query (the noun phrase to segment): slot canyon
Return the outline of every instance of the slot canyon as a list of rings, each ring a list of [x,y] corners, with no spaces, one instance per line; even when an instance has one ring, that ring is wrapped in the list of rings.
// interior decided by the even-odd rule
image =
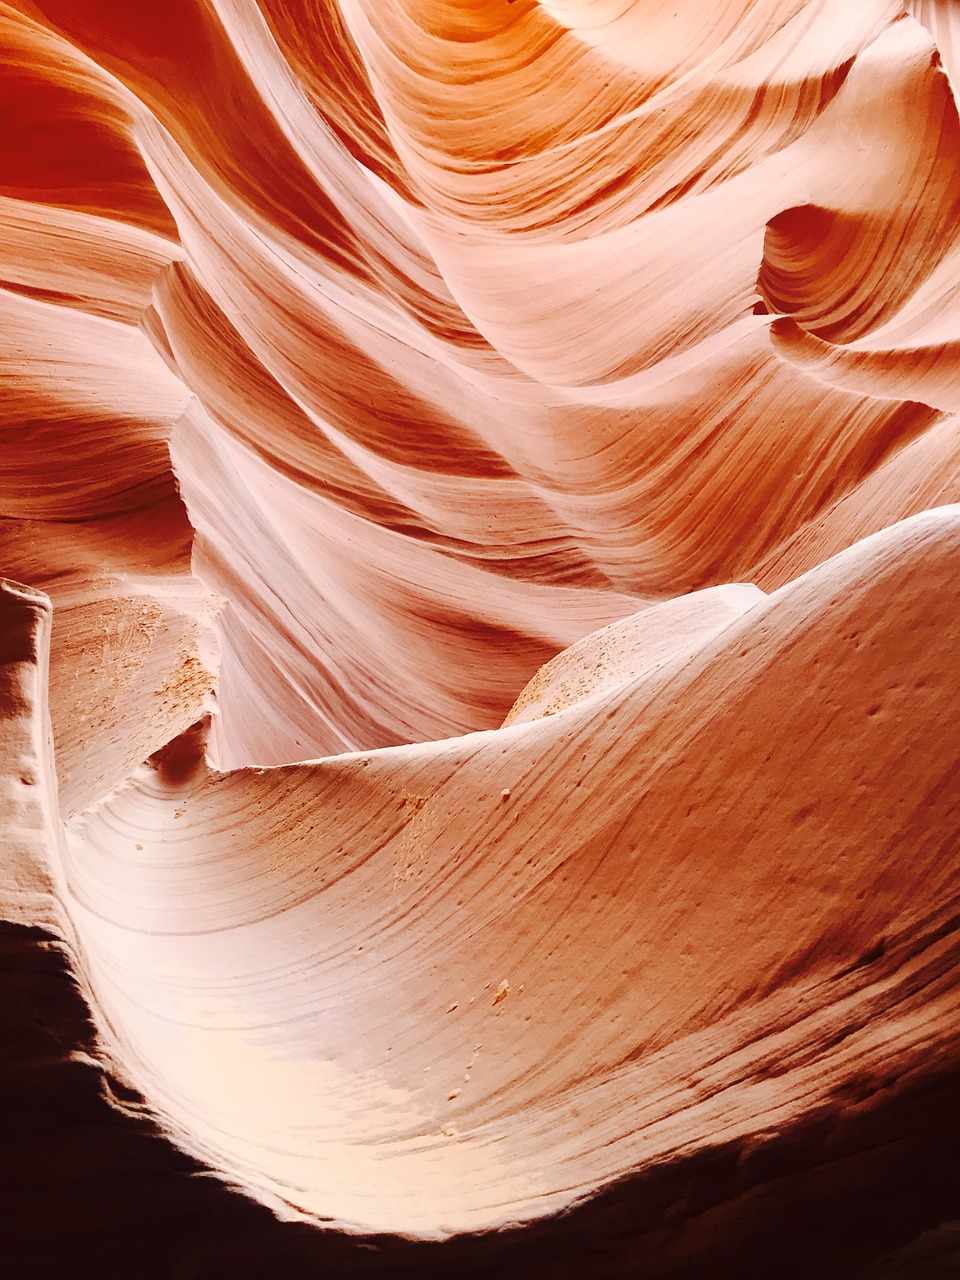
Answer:
[[[960,2],[944,0],[0,0],[0,1274],[13,1280],[726,1280],[950,1280],[960,1267]]]

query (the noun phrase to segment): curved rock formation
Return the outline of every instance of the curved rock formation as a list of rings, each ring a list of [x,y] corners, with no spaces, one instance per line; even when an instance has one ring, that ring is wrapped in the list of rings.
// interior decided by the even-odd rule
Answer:
[[[834,0],[631,0],[313,0],[299,7],[268,0],[20,0],[0,6],[0,358],[3,422],[0,699],[5,917],[45,934],[10,934],[10,952],[30,975],[41,936],[56,939],[88,1003],[96,1032],[64,1016],[60,1054],[81,1053],[180,1150],[287,1222],[251,1216],[249,1266],[280,1230],[292,1275],[313,1267],[573,1275],[792,1274],[790,1263],[846,1275],[871,1254],[868,1228],[780,1257],[750,1219],[766,1206],[784,1241],[799,1232],[789,1206],[885,1195],[906,1177],[927,1190],[873,1237],[906,1276],[959,1202],[932,1116],[956,1129],[960,608],[960,126],[956,103],[960,26],[950,3]]]

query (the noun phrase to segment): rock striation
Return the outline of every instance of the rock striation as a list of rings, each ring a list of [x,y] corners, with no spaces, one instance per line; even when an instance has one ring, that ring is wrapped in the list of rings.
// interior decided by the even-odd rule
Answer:
[[[0,573],[0,948],[13,1011],[0,1058],[8,1093],[29,1106],[9,1145],[14,1178],[36,1140],[43,1169],[8,1192],[17,1276],[76,1255],[117,1275],[282,1275],[927,1276],[956,1261],[960,1192],[950,1154],[960,1133],[960,723],[960,15],[949,0],[563,0],[14,0],[0,5]],[[59,1237],[37,1242],[45,1195],[72,1186]],[[101,1137],[105,1160],[91,1168],[70,1136],[82,1121]],[[131,1263],[139,1223],[166,1236],[157,1256]],[[129,1167],[154,1210],[118,1190]]]

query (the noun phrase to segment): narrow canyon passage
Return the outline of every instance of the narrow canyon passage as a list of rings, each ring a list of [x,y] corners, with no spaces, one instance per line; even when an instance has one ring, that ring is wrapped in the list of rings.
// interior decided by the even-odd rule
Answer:
[[[960,951],[960,118],[960,10],[949,0],[542,0],[25,0],[0,4],[0,493],[0,965],[6,1219],[14,1275],[235,1276],[947,1276],[960,1265]]]

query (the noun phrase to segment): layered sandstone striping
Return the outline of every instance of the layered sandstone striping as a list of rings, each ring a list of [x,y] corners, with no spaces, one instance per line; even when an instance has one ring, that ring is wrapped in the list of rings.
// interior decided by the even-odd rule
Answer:
[[[734,1150],[738,1169],[787,1140],[871,1115],[845,1150],[867,1186],[868,1149],[909,1099],[941,1097],[958,1070],[956,969],[960,432],[958,16],[946,0],[568,1],[276,0],[20,0],[0,6],[0,364],[2,611],[3,900],[8,918],[59,938],[93,1013],[93,1059],[136,1094],[167,1138],[279,1215],[350,1234],[455,1241],[506,1228],[544,1248],[561,1222],[599,1223],[609,1196],[629,1217],[650,1187]],[[611,1275],[711,1257],[692,1241],[714,1237],[681,1196],[671,1247],[667,1219],[577,1262]]]

